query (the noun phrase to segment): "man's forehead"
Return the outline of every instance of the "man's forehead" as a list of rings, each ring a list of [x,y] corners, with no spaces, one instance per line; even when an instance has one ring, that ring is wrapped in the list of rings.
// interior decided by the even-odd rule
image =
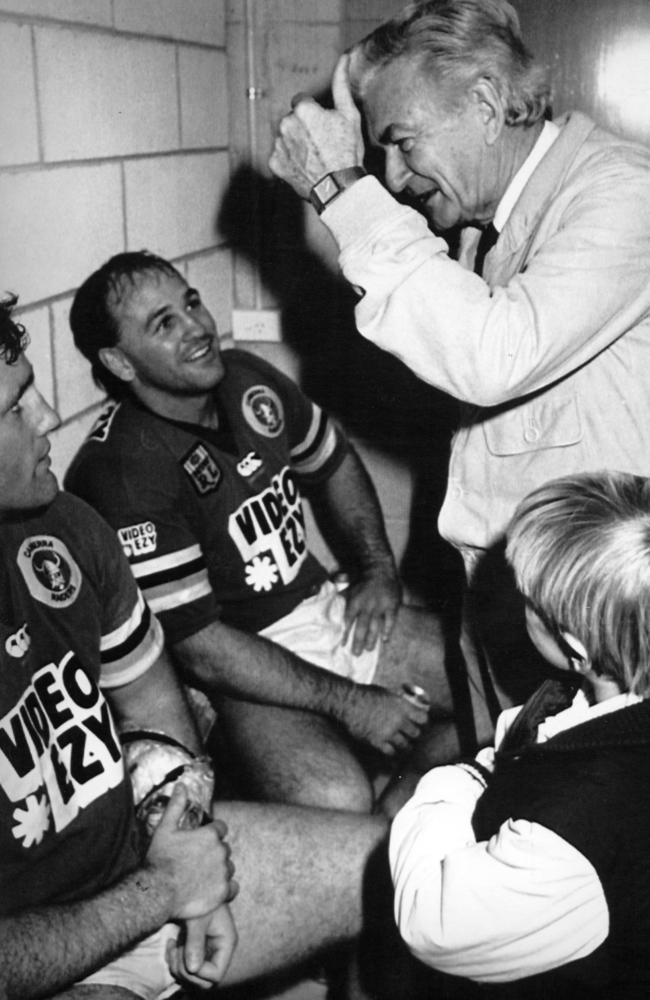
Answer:
[[[114,284],[108,302],[110,308],[120,314],[139,314],[148,310],[151,304],[158,301],[165,292],[180,289],[185,291],[188,287],[184,279],[179,275],[156,268],[138,272],[132,275],[123,275]]]
[[[423,104],[426,94],[429,98],[435,88],[431,80],[424,78],[418,68],[403,59],[397,59],[376,70],[370,78],[364,90],[363,105],[368,126],[372,133],[372,138],[377,141],[383,141],[383,133],[391,126],[406,126],[411,122],[415,109]]]
[[[10,363],[0,356],[0,398],[4,401],[11,400],[19,395],[35,380],[32,366],[23,352],[15,361]]]
[[[430,118],[435,121],[448,115],[450,106],[454,99],[454,87],[437,79],[424,64],[424,58],[409,58],[405,56],[393,60],[372,73],[364,90],[363,104],[364,116],[371,140],[375,142],[386,142],[389,138],[385,133],[392,127],[396,129],[410,129]]]

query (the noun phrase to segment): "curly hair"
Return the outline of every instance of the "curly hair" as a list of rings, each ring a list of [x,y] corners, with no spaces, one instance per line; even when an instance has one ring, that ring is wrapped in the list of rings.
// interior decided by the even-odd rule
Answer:
[[[29,337],[23,325],[15,321],[11,316],[19,298],[16,295],[10,293],[0,300],[0,355],[7,364],[14,364],[29,344]]]
[[[616,680],[622,690],[650,696],[650,479],[627,473],[604,471],[600,473],[585,473],[553,480],[530,493],[518,506],[508,529],[506,555],[514,571],[519,590],[555,637],[567,631],[583,643],[594,671]]]
[[[99,353],[102,348],[115,346],[119,339],[119,328],[111,306],[122,298],[126,287],[133,286],[139,276],[159,272],[172,276],[182,277],[176,268],[166,259],[144,250],[132,252],[123,252],[112,257],[86,279],[75,294],[70,313],[70,323],[76,347],[90,363],[94,380],[114,398],[122,398],[129,390],[124,382],[112,374],[102,363]]]
[[[425,2],[411,3],[396,17],[382,24],[354,47],[351,80],[353,92],[362,101],[365,89],[375,72],[394,60],[405,57],[419,60],[420,69],[452,94],[466,93],[479,78],[489,79],[504,103],[506,125],[531,125],[544,116],[550,103],[550,87],[545,69],[537,63],[522,41],[517,13],[507,0],[425,0]]]

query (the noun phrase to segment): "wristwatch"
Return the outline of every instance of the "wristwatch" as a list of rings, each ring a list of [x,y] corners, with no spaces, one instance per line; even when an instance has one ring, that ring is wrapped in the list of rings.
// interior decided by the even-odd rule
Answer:
[[[312,187],[309,197],[319,215],[341,193],[367,174],[362,166],[353,166],[331,172],[325,175]]]

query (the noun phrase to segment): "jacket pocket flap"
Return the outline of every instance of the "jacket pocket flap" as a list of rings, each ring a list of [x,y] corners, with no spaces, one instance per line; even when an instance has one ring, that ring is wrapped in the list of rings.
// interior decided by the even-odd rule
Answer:
[[[493,455],[514,455],[551,448],[570,446],[579,442],[583,438],[579,406],[576,397],[572,395],[542,397],[500,413],[484,421],[483,427],[488,449]]]

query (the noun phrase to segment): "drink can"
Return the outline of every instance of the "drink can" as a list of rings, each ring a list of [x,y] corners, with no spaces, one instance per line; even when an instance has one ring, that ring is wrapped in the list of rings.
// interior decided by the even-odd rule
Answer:
[[[430,701],[427,692],[421,686],[407,683],[402,684],[402,697],[418,707],[430,709]]]

